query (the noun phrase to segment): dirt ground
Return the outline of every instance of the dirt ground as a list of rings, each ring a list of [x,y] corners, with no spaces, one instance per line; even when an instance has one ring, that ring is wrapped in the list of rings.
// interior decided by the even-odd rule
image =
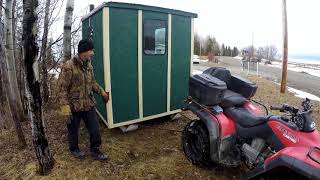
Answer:
[[[139,130],[124,134],[118,129],[108,130],[105,126],[101,124],[101,131],[103,144],[101,150],[110,155],[110,161],[106,162],[92,161],[88,155],[84,160],[78,160],[74,158],[69,154],[67,146],[67,132],[65,124],[66,120],[58,114],[57,107],[50,107],[45,112],[45,117],[50,147],[55,159],[55,166],[49,176],[40,176],[36,174],[37,166],[37,162],[33,150],[31,138],[31,129],[28,122],[23,123],[25,134],[27,136],[28,148],[22,151],[17,148],[17,141],[13,129],[5,130],[1,130],[0,135],[0,179],[217,179],[241,179],[245,173],[245,167],[230,169],[218,167],[206,168],[199,168],[192,165],[185,157],[182,150],[180,141],[182,128],[191,120],[183,116],[176,120],[170,120],[165,118],[149,121],[143,124]],[[283,103],[287,103],[299,106],[302,100],[290,94],[280,95],[278,86],[267,80],[257,77],[251,76],[248,78],[255,82],[259,87],[256,95],[253,99],[260,101],[268,106]],[[88,135],[82,123],[80,133],[80,147],[88,154]],[[320,119],[319,102],[312,102],[315,104],[314,109],[314,115],[319,129]],[[187,112],[184,115],[191,118],[190,113]]]

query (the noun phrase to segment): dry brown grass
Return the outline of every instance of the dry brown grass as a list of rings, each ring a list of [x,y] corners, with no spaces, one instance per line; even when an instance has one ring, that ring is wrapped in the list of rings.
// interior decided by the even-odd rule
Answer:
[[[143,127],[136,131],[124,134],[118,129],[110,130],[101,125],[101,131],[103,143],[101,150],[109,154],[111,160],[108,162],[100,162],[91,160],[89,156],[84,160],[78,160],[69,155],[67,144],[65,119],[57,113],[57,106],[48,108],[45,113],[45,116],[50,146],[56,161],[55,167],[49,176],[42,177],[36,174],[37,164],[33,151],[30,125],[24,122],[23,126],[28,140],[29,147],[25,150],[21,151],[17,150],[17,143],[13,130],[2,130],[0,133],[0,160],[1,164],[0,171],[0,179],[238,179],[244,175],[244,168],[233,169],[217,168],[204,169],[193,166],[185,157],[182,151],[180,139],[181,135],[181,131],[189,119],[183,117],[177,120],[171,121],[161,119],[148,122],[143,124]],[[257,94],[254,99],[262,102],[268,106],[275,105],[285,102],[299,106],[302,100],[289,93],[285,95],[280,95],[278,86],[267,80],[258,77],[250,76],[249,78],[257,83],[259,87]],[[80,146],[88,155],[88,136],[82,124],[80,132]],[[319,103],[315,103],[314,112],[318,125],[319,123]]]
[[[293,105],[296,107],[301,108],[301,104],[303,99],[296,97],[295,97],[293,93],[288,92],[285,94],[280,94],[280,86],[274,83],[262,78],[255,76],[250,76],[247,78],[252,81],[257,83],[258,87],[258,89],[257,93],[253,99],[263,103],[264,104],[268,107],[272,105],[280,105],[284,103],[288,104]],[[320,130],[319,128],[320,124],[320,103],[316,101],[312,101],[313,107],[313,117],[315,118],[316,122],[318,125],[318,130]],[[271,112],[273,113],[273,114],[278,112],[275,111]]]

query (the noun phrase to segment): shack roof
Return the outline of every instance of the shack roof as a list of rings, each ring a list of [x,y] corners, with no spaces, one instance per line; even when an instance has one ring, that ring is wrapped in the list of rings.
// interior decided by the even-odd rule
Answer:
[[[131,9],[149,11],[158,12],[162,13],[171,14],[189,17],[196,18],[197,18],[198,15],[197,14],[183,11],[165,8],[158,7],[152,6],[143,5],[139,4],[124,3],[116,2],[105,2],[99,6],[92,11],[88,14],[82,18],[82,22],[83,21],[91,16],[100,10],[105,7],[119,8],[126,9]]]

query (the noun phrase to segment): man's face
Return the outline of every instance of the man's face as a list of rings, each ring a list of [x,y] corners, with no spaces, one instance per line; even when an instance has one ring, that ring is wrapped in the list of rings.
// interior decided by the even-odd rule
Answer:
[[[94,51],[93,50],[89,50],[87,51],[80,54],[80,55],[82,59],[88,61],[92,60],[92,59],[94,55]]]

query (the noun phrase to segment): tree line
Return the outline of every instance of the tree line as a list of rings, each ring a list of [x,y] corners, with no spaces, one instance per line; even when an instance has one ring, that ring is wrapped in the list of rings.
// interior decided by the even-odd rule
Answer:
[[[223,56],[229,56],[234,57],[238,55],[239,53],[239,51],[237,47],[235,47],[231,48],[230,46],[226,46],[223,44],[222,43],[221,50],[222,51],[221,54]]]
[[[215,55],[216,56],[229,56],[234,57],[238,55],[239,55],[239,51],[237,47],[225,46],[227,45],[223,44],[220,46],[215,37],[209,35],[204,38],[202,38],[199,34],[195,33],[194,38],[194,54],[204,56],[208,56],[209,53],[211,53]]]

